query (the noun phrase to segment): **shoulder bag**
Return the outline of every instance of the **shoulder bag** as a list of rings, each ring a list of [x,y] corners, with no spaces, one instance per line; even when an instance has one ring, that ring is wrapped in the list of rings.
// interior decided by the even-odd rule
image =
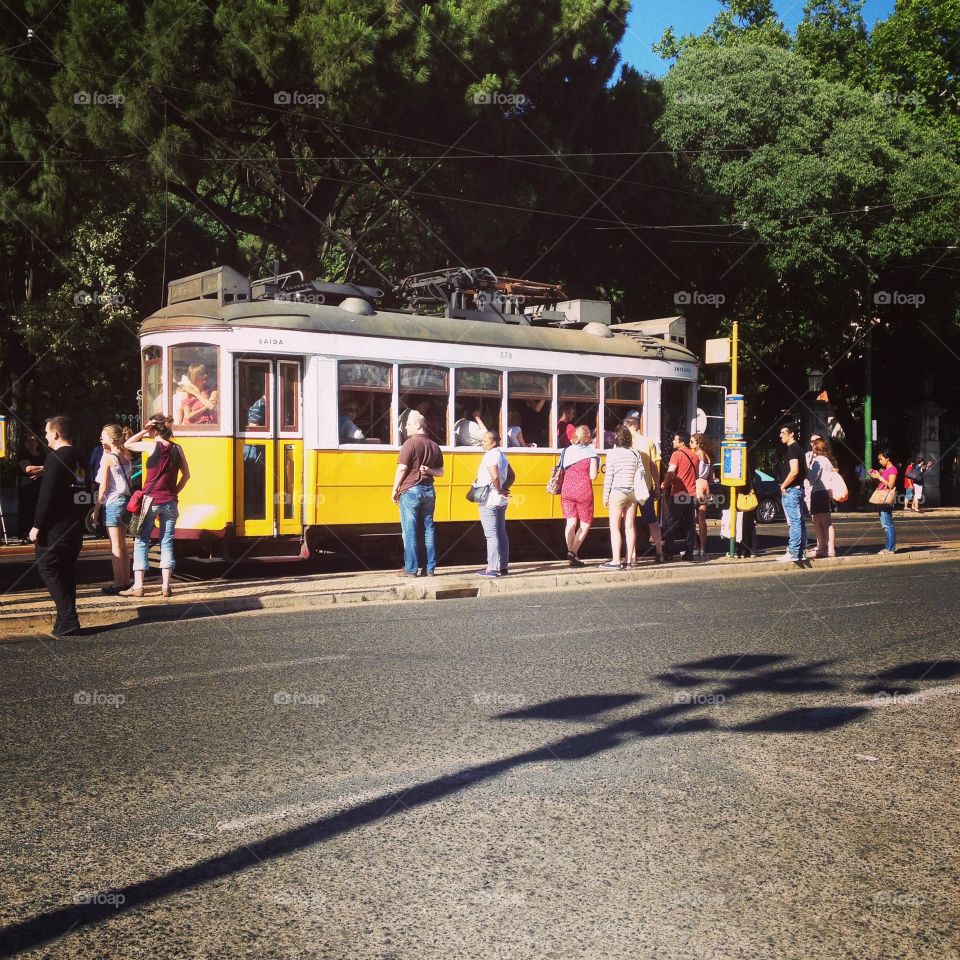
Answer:
[[[891,488],[884,483],[880,483],[869,498],[869,502],[874,505],[881,506],[893,506],[896,501],[897,492],[895,487]]]
[[[561,494],[565,470],[563,466],[563,453],[561,453],[560,459],[553,469],[551,476],[548,481],[545,488],[547,493],[555,496]]]
[[[153,480],[146,491],[142,489],[137,490],[132,493],[126,507],[130,517],[128,528],[131,537],[136,538],[153,503],[152,492],[160,478],[170,466],[173,461],[175,444],[171,443],[165,460],[158,468]]]
[[[639,452],[633,450],[636,461],[636,467],[633,486],[635,496],[637,500],[638,504],[644,504],[650,496],[650,490],[648,486],[642,458]]]
[[[849,497],[849,490],[842,476],[838,470],[832,469],[828,474],[826,485],[836,503],[843,503],[847,501]]]
[[[756,492],[752,490],[742,494],[738,493],[737,500],[737,510],[744,513],[753,511],[758,507],[759,501]]]

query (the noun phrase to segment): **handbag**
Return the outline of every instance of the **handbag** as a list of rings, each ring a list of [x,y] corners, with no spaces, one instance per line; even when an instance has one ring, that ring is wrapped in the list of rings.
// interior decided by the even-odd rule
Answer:
[[[128,526],[129,533],[132,537],[136,538],[143,523],[153,503],[153,499],[150,495],[155,486],[174,458],[174,446],[171,442],[165,462],[159,466],[153,480],[145,492],[142,488],[132,492],[125,509],[131,514]]]
[[[559,461],[554,467],[550,477],[545,488],[547,493],[555,496],[561,494],[565,470],[563,466],[563,454],[561,454]]]
[[[870,504],[881,506],[892,506],[896,503],[897,489],[888,487],[884,484],[881,484],[874,490],[869,499]]]
[[[829,473],[826,484],[834,500],[838,503],[843,503],[847,501],[849,497],[849,490],[841,474],[837,470],[833,470]]]
[[[479,485],[475,483],[470,486],[466,493],[466,499],[470,502],[479,504],[484,502],[489,494],[491,484]]]
[[[649,499],[650,493],[643,464],[642,458],[638,452],[633,450],[637,463],[634,478],[633,490],[638,504],[642,505]]]
[[[737,510],[744,513],[754,511],[759,506],[759,500],[755,491],[751,490],[737,496]]]

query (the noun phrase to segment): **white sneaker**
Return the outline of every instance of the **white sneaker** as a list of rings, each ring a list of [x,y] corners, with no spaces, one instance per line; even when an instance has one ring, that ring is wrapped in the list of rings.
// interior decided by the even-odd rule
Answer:
[[[784,563],[795,562],[794,558],[788,552],[777,558],[777,563]]]

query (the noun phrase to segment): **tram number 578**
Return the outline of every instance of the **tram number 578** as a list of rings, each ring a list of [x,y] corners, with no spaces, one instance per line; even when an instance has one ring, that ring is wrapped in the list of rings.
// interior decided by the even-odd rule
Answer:
[[[499,356],[499,360],[513,360],[513,355],[512,351],[500,351]]]

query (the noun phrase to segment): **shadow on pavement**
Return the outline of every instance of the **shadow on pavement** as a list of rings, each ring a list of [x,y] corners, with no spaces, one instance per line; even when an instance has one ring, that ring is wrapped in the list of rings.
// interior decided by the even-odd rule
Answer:
[[[669,678],[686,676],[685,670],[738,671],[735,677],[693,677],[697,685],[714,684],[711,695],[678,692],[648,709],[513,755],[483,763],[406,788],[390,791],[372,800],[170,872],[98,894],[96,902],[61,906],[0,929],[0,956],[9,956],[53,941],[79,928],[108,920],[171,895],[242,872],[256,866],[321,844],[332,838],[440,800],[530,764],[547,764],[590,758],[640,739],[675,736],[713,729],[754,734],[816,734],[843,727],[870,712],[869,706],[828,706],[787,709],[749,722],[724,726],[702,712],[709,703],[727,703],[752,692],[785,695],[842,689],[841,681],[860,684],[867,678],[830,675],[824,671],[833,661],[787,665],[785,656],[736,654],[675,665],[675,672],[661,677],[667,687],[678,686]],[[651,699],[651,694],[623,693],[563,697],[495,716],[497,722],[525,719],[596,722],[599,715]],[[884,672],[889,679],[935,680],[960,674],[960,661],[928,662],[918,660]]]

